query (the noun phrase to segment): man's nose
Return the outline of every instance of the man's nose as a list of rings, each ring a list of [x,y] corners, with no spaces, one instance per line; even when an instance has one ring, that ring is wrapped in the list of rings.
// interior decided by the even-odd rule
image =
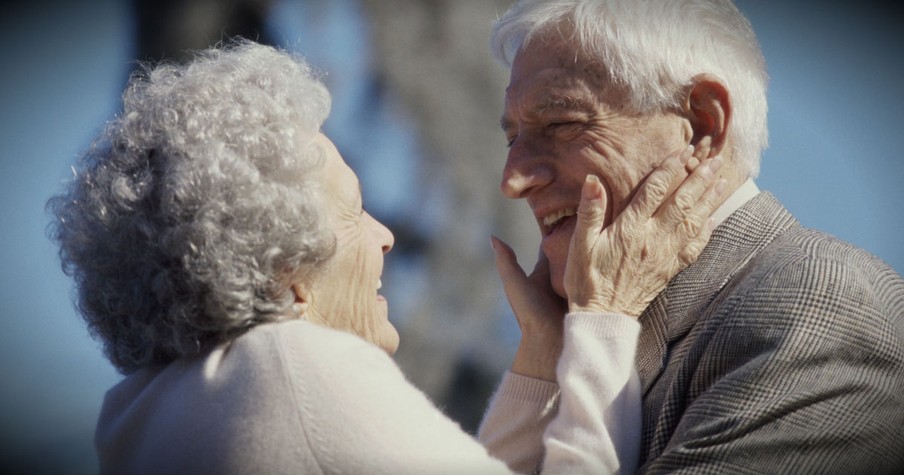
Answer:
[[[502,177],[501,188],[503,194],[510,199],[526,198],[534,191],[552,182],[554,177],[554,173],[548,161],[544,159],[544,154],[532,149],[526,144],[516,141],[509,150]]]

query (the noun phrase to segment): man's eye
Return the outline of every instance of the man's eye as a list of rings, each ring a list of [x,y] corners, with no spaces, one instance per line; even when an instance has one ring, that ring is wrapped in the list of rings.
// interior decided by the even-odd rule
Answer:
[[[578,132],[581,130],[581,123],[573,121],[562,121],[560,122],[552,122],[547,125],[547,129],[549,133],[558,134],[565,134],[569,135],[569,136]]]

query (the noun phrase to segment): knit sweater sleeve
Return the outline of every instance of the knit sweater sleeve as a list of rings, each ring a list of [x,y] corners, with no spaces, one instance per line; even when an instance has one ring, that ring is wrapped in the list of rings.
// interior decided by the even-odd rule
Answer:
[[[557,413],[560,393],[558,384],[538,379],[530,378],[509,372],[504,375],[501,383],[491,400],[478,432],[478,439],[487,449],[491,455],[506,462],[511,469],[521,473],[531,473],[538,468],[542,460],[543,450],[543,432]]]
[[[544,473],[632,473],[636,470],[640,440],[641,418],[641,400],[639,379],[633,365],[640,325],[634,320],[618,314],[592,314],[576,313],[567,315],[565,321],[565,346],[556,372],[562,393],[549,387],[554,384],[507,373],[492,400],[481,424],[478,437],[492,455],[503,460],[514,470],[526,473],[538,467],[545,455]]]
[[[294,326],[297,331],[280,333],[279,346],[300,414],[304,440],[310,453],[324,473],[415,474],[459,474],[463,473],[506,474],[512,473],[504,463],[489,456],[483,446],[442,413],[424,394],[408,382],[396,364],[385,352],[355,336],[310,324]]]
[[[513,473],[506,464],[490,455],[484,447],[446,416],[420,391],[409,383],[390,357],[374,346],[356,337],[313,325],[294,326],[294,332],[281,332],[276,344],[286,367],[290,390],[294,393],[308,449],[325,473],[425,473],[438,474],[482,473]],[[632,338],[616,338],[615,331],[596,316],[568,317],[575,322],[566,323],[566,357],[575,359],[577,363],[562,364],[559,368],[563,394],[559,418],[550,424],[545,439],[547,450],[546,470],[550,473],[561,473],[583,465],[592,471],[600,467],[613,467],[618,455],[613,452],[621,448],[607,423],[621,424],[605,417],[624,407],[613,408],[609,392],[618,392],[624,385],[619,366],[612,372],[593,360],[609,358],[607,351],[596,348],[609,346],[608,339],[630,340],[629,350],[616,356],[629,358],[621,365],[631,367],[636,329]],[[598,422],[575,420],[600,415],[604,417]],[[582,394],[565,396],[572,389]],[[540,384],[541,398],[547,399]]]

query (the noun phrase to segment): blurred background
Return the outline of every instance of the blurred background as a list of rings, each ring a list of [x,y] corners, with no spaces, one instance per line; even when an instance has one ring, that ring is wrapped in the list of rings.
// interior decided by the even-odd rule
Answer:
[[[396,233],[396,247],[387,259],[383,289],[403,341],[396,359],[410,379],[465,428],[473,431],[500,373],[508,366],[519,336],[493,268],[489,237],[493,233],[513,244],[525,268],[533,267],[538,242],[536,228],[527,206],[503,199],[497,188],[505,156],[504,137],[497,127],[508,72],[491,58],[488,46],[490,22],[506,9],[510,0],[35,0],[2,7],[0,18],[0,270],[0,376],[0,470],[4,473],[89,474],[97,468],[92,446],[93,429],[104,392],[119,379],[72,308],[72,283],[61,273],[53,245],[46,239],[44,203],[70,174],[70,165],[119,106],[119,94],[138,59],[180,59],[186,50],[205,47],[227,36],[241,35],[300,53],[325,72],[335,103],[325,129],[362,180],[365,206]],[[901,14],[877,2],[739,0],[757,32],[769,65],[771,146],[764,156],[758,186],[777,195],[805,225],[824,230],[867,249],[903,272],[904,168],[900,153],[904,142]]]

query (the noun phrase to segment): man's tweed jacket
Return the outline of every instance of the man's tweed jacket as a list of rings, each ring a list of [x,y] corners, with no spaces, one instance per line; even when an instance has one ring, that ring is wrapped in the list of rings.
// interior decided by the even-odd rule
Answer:
[[[739,209],[715,230],[710,242],[697,262],[675,277],[639,319],[643,326],[636,363],[644,387],[641,473],[794,473],[835,474],[887,473],[904,474],[904,281],[894,270],[866,252],[827,235],[802,227],[770,193],[762,192]]]

